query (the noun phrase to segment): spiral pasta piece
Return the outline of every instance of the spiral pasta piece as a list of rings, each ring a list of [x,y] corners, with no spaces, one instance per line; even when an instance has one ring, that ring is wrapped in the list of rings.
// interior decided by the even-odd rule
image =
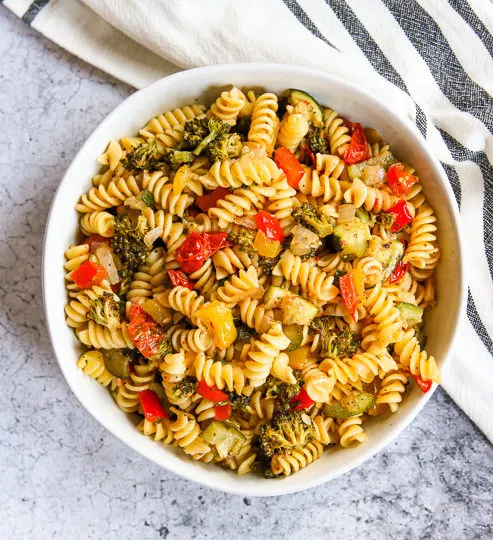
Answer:
[[[307,393],[312,400],[319,403],[324,402],[328,402],[336,380],[332,374],[324,372],[314,360],[311,360],[306,363],[302,370],[302,375],[305,382],[305,388]]]
[[[238,275],[234,275],[219,288],[216,293],[217,299],[227,304],[235,304],[242,300],[258,293],[259,291],[259,281],[257,271],[253,265],[246,270],[241,269]]]
[[[314,439],[320,443],[325,446],[331,444],[337,443],[339,438],[336,425],[334,420],[330,417],[326,418],[321,415],[322,414],[318,414],[312,419],[315,433]]]
[[[316,170],[321,176],[324,175],[334,179],[338,179],[341,175],[344,170],[344,161],[338,157],[334,155],[330,154],[326,154],[316,153]]]
[[[265,149],[268,155],[272,154],[279,129],[280,122],[276,114],[278,107],[278,99],[276,95],[271,93],[265,93],[258,97],[253,108],[251,124],[248,135],[248,140],[257,143],[261,148]]]
[[[277,141],[278,145],[288,148],[291,152],[295,152],[302,140],[308,132],[309,124],[304,115],[298,113],[294,113],[287,116],[281,121]]]
[[[183,351],[202,352],[207,351],[212,344],[212,340],[208,333],[204,330],[199,328],[195,329],[186,329],[179,325],[172,325],[167,332],[167,337],[176,351],[185,350]]]
[[[343,197],[343,188],[345,188],[347,183],[340,182],[337,178],[332,177],[326,174],[319,175],[317,171],[305,167],[305,173],[298,186],[299,192],[305,195],[309,195],[313,197],[320,197],[324,203],[341,201]]]
[[[383,189],[379,189],[367,186],[364,182],[356,178],[348,189],[344,193],[344,200],[348,203],[352,203],[357,208],[364,206],[365,210],[376,212],[376,213],[387,210],[397,202],[397,197]]]
[[[161,209],[166,210],[170,213],[179,217],[183,217],[185,211],[194,201],[193,197],[185,193],[175,194],[173,191],[173,185],[169,183],[169,179],[162,174],[161,170],[150,174],[145,171],[143,175],[143,188],[149,190],[153,195],[157,205],[159,205]]]
[[[154,382],[155,374],[155,370],[152,366],[144,365],[134,365],[129,377],[129,379],[124,382],[123,386],[118,386],[114,394],[114,398],[118,406],[125,412],[134,412],[138,410],[140,405],[139,398],[139,392],[150,389]]]
[[[246,154],[239,159],[233,160],[218,161],[213,164],[207,174],[199,178],[207,189],[212,189],[219,187],[238,189],[243,186],[260,185],[269,185],[281,175],[281,172],[273,160],[267,157],[256,157]]]
[[[264,305],[262,305],[258,299],[250,298],[246,298],[238,303],[240,310],[240,317],[243,323],[244,323],[251,328],[255,329],[259,333],[266,333],[274,321],[274,315],[272,309],[266,309]]]
[[[189,273],[189,278],[195,282],[194,287],[204,295],[210,297],[218,289],[217,276],[211,259],[207,259],[200,269],[190,274]]]
[[[155,441],[160,442],[166,445],[170,444],[173,440],[173,433],[170,427],[170,420],[167,418],[163,418],[153,423],[146,419],[142,420],[137,426],[137,428],[142,434],[147,436],[151,438]]]
[[[419,376],[426,381],[431,380],[436,383],[440,383],[440,373],[435,360],[433,356],[429,355],[426,351],[422,351],[418,341],[415,335],[415,330],[411,329],[404,333],[400,340],[395,343],[394,348],[394,354],[398,359],[399,363],[405,368],[409,369],[410,373],[415,376]]]
[[[196,291],[191,291],[185,287],[177,286],[168,291],[155,295],[155,299],[162,305],[165,307],[170,307],[186,316],[195,326],[197,323],[197,318],[196,314],[205,301],[204,296],[198,295]]]
[[[104,153],[100,155],[97,159],[98,162],[103,165],[108,165],[110,171],[114,171],[117,167],[124,156],[124,152],[120,144],[115,139],[111,139]]]
[[[94,187],[85,194],[80,197],[80,201],[75,207],[78,212],[84,213],[88,213],[96,211],[102,211],[106,209],[120,205],[128,198],[139,194],[141,190],[139,185],[133,176],[130,176],[126,179],[122,178],[110,182],[106,187],[102,184],[97,187]]]
[[[344,126],[343,121],[338,115],[338,113],[328,108],[324,110],[325,124],[325,128],[329,141],[331,154],[343,156],[350,143],[351,138],[348,134],[348,128]]]
[[[210,447],[201,439],[200,434],[201,430],[197,422],[192,414],[184,412],[171,406],[171,411],[176,414],[177,417],[175,421],[171,423],[170,428],[173,434],[174,442],[177,446],[181,447],[186,454],[190,455],[195,459],[199,459],[208,452],[210,451]]]
[[[234,126],[236,123],[236,119],[246,103],[246,98],[242,91],[235,87],[234,87],[229,91],[223,91],[211,107],[211,113],[218,118]]]
[[[400,312],[396,307],[384,288],[379,283],[367,293],[365,306],[373,317],[378,326],[378,340],[381,345],[385,346],[398,340],[402,330],[402,324]]]
[[[106,387],[112,383],[114,379],[113,375],[105,367],[103,354],[99,351],[95,350],[91,350],[81,355],[77,362],[77,367],[83,371],[85,375],[87,375],[94,379],[103,386]]]
[[[111,237],[114,233],[114,226],[115,220],[113,215],[107,212],[101,211],[102,212],[96,211],[84,215],[81,220],[80,226],[82,231],[86,236],[90,236],[92,234],[98,234],[104,237]]]
[[[327,302],[337,296],[339,290],[333,284],[334,278],[321,270],[307,261],[303,262],[299,256],[295,256],[290,250],[286,250],[282,254],[278,264],[274,268],[272,274],[278,276],[282,276],[294,285],[300,285],[303,291],[311,298]]]
[[[251,265],[252,261],[250,257],[246,252],[241,250],[237,245],[235,248],[227,247],[217,252],[211,257],[216,271],[216,275],[217,279],[221,279],[240,270],[245,269]]]
[[[274,455],[271,460],[271,466],[272,472],[276,475],[282,475],[287,476],[304,468],[320,457],[323,451],[323,446],[319,441],[315,440],[301,448],[285,451],[279,454]]]
[[[281,324],[277,322],[272,325],[267,333],[262,334],[259,339],[254,340],[253,346],[248,353],[248,359],[245,363],[245,374],[249,379],[251,384],[254,388],[264,384],[270,372],[274,360],[278,357],[280,352],[289,346],[290,340],[284,335]]]
[[[437,229],[435,224],[436,220],[433,211],[429,205],[425,204],[419,208],[413,220],[411,228],[411,237],[403,258],[403,263],[408,263],[421,269],[425,268],[427,261],[435,250],[434,242],[436,241],[435,233]]]
[[[85,346],[100,349],[107,349],[128,348],[132,349],[135,347],[127,332],[127,325],[124,321],[120,328],[112,330],[89,320],[87,326],[81,327],[76,329],[76,334],[78,338]]]
[[[386,377],[382,380],[381,387],[378,392],[375,401],[376,407],[387,405],[392,413],[396,412],[402,400],[402,395],[405,391],[405,386],[407,383],[407,376],[403,371],[399,370],[399,371],[392,372],[386,375]]]
[[[203,117],[205,112],[205,106],[198,104],[193,104],[191,105],[177,108],[159,115],[150,120],[139,133],[143,138],[151,138],[159,134],[163,134],[168,131],[183,126],[184,123],[193,119]]]
[[[251,213],[253,209],[262,207],[265,198],[261,193],[257,194],[253,188],[247,189],[237,189],[228,195],[223,199],[218,200],[215,207],[209,209],[208,212],[209,217],[218,219],[219,226],[225,228],[237,219],[247,213]]]
[[[143,215],[146,219],[150,230],[151,230],[157,227],[162,230],[160,237],[165,243],[169,252],[175,251],[184,241],[186,237],[186,231],[184,223],[181,221],[174,221],[174,217],[172,213],[166,212],[162,210],[154,211],[150,208],[146,208],[141,211]]]
[[[363,430],[361,426],[362,422],[362,416],[354,416],[339,422],[339,427],[340,443],[342,447],[348,447],[356,443],[363,443],[366,439],[366,435]]]
[[[204,353],[198,353],[194,361],[193,368],[196,377],[199,381],[204,380],[208,386],[216,386],[220,389],[226,388],[230,392],[236,391],[239,395],[244,389],[246,385],[246,378],[241,365],[234,363],[223,363],[219,360],[215,361],[211,358],[206,357]]]

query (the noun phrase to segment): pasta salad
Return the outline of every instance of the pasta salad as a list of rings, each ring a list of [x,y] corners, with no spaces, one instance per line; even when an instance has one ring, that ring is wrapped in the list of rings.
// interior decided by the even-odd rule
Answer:
[[[342,117],[301,90],[291,89],[281,96],[268,92],[260,94],[235,88],[223,91],[210,107],[197,103],[166,112],[150,120],[135,136],[112,140],[98,160],[102,168],[75,206],[80,216],[80,242],[67,248],[65,268],[68,299],[65,318],[85,350],[76,365],[110,391],[117,405],[138,420],[138,430],[159,443],[178,447],[194,460],[222,465],[241,475],[258,470],[268,477],[288,476],[313,462],[327,448],[339,445],[344,448],[365,442],[364,422],[368,417],[396,413],[409,384],[418,384],[424,393],[441,378],[434,358],[426,352],[422,314],[435,305],[434,273],[439,261],[436,220],[413,167],[395,156],[376,130]]]

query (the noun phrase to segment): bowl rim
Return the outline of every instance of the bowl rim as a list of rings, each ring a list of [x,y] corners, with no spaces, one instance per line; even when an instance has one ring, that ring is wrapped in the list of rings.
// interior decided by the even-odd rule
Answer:
[[[242,488],[241,477],[232,485],[221,486],[199,476],[194,476],[193,471],[188,469],[178,470],[160,461],[149,455],[133,441],[125,439],[115,427],[86,402],[84,395],[68,376],[61,353],[58,349],[56,336],[57,326],[51,319],[50,314],[53,307],[48,294],[50,287],[48,251],[47,247],[51,237],[56,233],[54,211],[58,204],[61,188],[68,180],[80,161],[85,160],[86,148],[90,145],[90,141],[103,131],[122,110],[135,102],[142,100],[151,89],[188,79],[192,84],[196,74],[200,72],[208,73],[213,84],[215,76],[236,71],[251,71],[262,72],[283,71],[294,76],[309,76],[345,87],[347,91],[362,97],[396,122],[398,131],[406,131],[408,136],[414,138],[433,166],[433,174],[442,186],[447,196],[446,204],[453,218],[453,223],[457,236],[458,258],[458,270],[460,275],[458,308],[453,322],[452,337],[445,346],[440,365],[442,370],[450,360],[465,312],[467,296],[467,289],[462,225],[458,206],[451,186],[444,170],[438,158],[428,150],[425,140],[415,125],[410,119],[395,111],[369,93],[342,77],[321,70],[292,65],[276,63],[236,63],[199,67],[181,71],[162,78],[128,96],[111,112],[104,118],[86,139],[70,163],[54,194],[46,222],[43,244],[42,269],[42,292],[45,320],[53,351],[67,384],[86,411],[108,431],[136,452],[172,473],[212,489],[232,494],[265,497],[294,493],[318,486],[342,475],[374,456],[401,434],[416,417],[438,387],[435,383],[429,392],[422,395],[412,409],[406,413],[405,421],[400,429],[387,431],[371,448],[362,448],[360,455],[343,466],[339,466],[336,472],[330,470],[314,479],[305,482],[300,485],[283,487],[282,482],[258,482],[258,488]]]

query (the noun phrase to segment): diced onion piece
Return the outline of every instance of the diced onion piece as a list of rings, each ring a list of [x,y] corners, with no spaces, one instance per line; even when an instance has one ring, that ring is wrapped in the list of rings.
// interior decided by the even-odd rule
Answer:
[[[107,243],[101,243],[96,250],[96,255],[100,263],[105,269],[107,273],[109,281],[112,285],[118,283],[120,280],[116,266],[114,261],[112,252],[110,248]]]
[[[382,166],[378,165],[371,165],[365,167],[362,174],[362,179],[368,186],[380,185],[384,183],[386,175],[386,171]]]
[[[147,205],[140,199],[134,196],[130,197],[129,197],[125,200],[124,205],[129,207],[134,210],[143,210],[147,208]]]
[[[244,216],[240,218],[237,218],[234,222],[241,226],[245,227],[252,230],[256,230],[257,229],[257,225],[255,220],[253,216]]]
[[[339,207],[339,212],[338,223],[347,223],[353,221],[355,217],[356,207],[352,204],[344,204]]]
[[[291,230],[292,238],[290,248],[293,253],[298,256],[308,255],[313,249],[316,249],[321,246],[321,241],[318,235],[312,231],[302,226],[297,225]]]
[[[252,142],[244,142],[242,150],[242,157],[246,155],[246,156],[258,158],[264,158],[268,156],[265,149],[261,147],[258,143]]]
[[[162,234],[163,230],[161,227],[155,227],[155,228],[149,231],[148,231],[144,237],[144,243],[145,243],[147,247],[151,248],[152,247],[155,240],[159,238]]]

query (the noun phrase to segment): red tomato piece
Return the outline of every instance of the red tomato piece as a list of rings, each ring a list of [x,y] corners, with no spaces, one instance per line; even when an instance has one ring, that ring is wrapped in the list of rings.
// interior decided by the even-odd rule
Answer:
[[[396,283],[400,281],[408,270],[409,268],[409,263],[404,264],[401,259],[399,260],[394,269],[389,279],[389,283]]]
[[[144,414],[144,417],[151,422],[155,422],[161,418],[168,418],[168,415],[164,409],[158,397],[155,393],[150,390],[145,390],[138,393],[139,400]]]
[[[200,381],[197,388],[197,393],[206,399],[213,402],[220,402],[227,401],[229,398],[228,394],[224,393],[215,386],[209,387],[205,381]]]
[[[197,205],[203,212],[207,212],[211,208],[217,206],[217,201],[225,198],[230,192],[228,188],[218,187],[210,193],[202,195],[197,198]]]
[[[394,233],[399,231],[413,221],[413,217],[410,213],[409,208],[405,200],[401,199],[395,204],[386,211],[391,214],[392,214],[394,218],[394,222],[392,226],[391,231]]]
[[[139,351],[145,358],[151,358],[152,356],[159,355],[159,347],[165,336],[153,319],[147,314],[143,310],[138,304],[133,304],[130,313],[130,321],[127,327],[128,335]]]
[[[190,290],[194,289],[195,282],[189,279],[185,273],[181,271],[177,270],[168,270],[168,274],[173,285],[174,286],[182,286],[187,288]]]
[[[349,165],[355,164],[370,158],[367,145],[366,137],[360,123],[356,123],[355,122],[350,144],[345,153],[344,158],[345,163]]]
[[[214,407],[215,419],[220,421],[223,420],[230,418],[232,411],[232,405],[230,404],[227,404],[223,405],[217,405]]]
[[[348,272],[346,275],[340,276],[339,281],[339,287],[344,304],[351,315],[354,319],[354,313],[355,313],[358,301],[358,296],[356,286],[353,277],[352,272]]]
[[[388,168],[387,175],[387,180],[390,187],[395,194],[401,197],[408,194],[414,184],[418,182],[418,178],[415,176],[406,172],[403,163],[395,163]]]
[[[416,382],[423,393],[427,393],[431,388],[433,383],[431,380],[424,380],[418,375],[413,375],[413,377],[416,381]]]
[[[213,233],[201,233],[204,238],[205,252],[206,258],[210,257],[215,253],[220,250],[231,245],[228,237],[228,233],[215,232]]]
[[[309,160],[310,162],[309,164],[314,168],[316,168],[316,157],[312,150],[306,145],[304,144],[300,146],[306,156]]]
[[[270,240],[284,242],[284,234],[279,221],[275,216],[265,211],[261,210],[256,214],[255,218],[258,229],[262,231],[266,237]]]
[[[210,258],[214,253],[232,244],[228,241],[228,233],[199,233],[196,231],[192,231],[187,236],[183,244],[175,252],[175,258],[180,264],[182,271],[188,274],[195,272],[201,268],[206,259]]]
[[[304,169],[293,153],[288,149],[284,147],[276,149],[274,156],[274,160],[278,167],[283,170],[286,175],[288,183],[291,187],[296,189],[301,179],[304,175]]]
[[[343,126],[347,128],[350,135],[353,133],[355,125],[358,125],[347,119],[343,118]]]
[[[300,410],[308,408],[313,405],[315,401],[311,399],[307,392],[305,388],[303,387],[298,395],[294,396],[290,401],[291,403],[296,404],[295,407],[296,410]]]
[[[108,239],[98,234],[93,234],[86,238],[86,239],[84,243],[88,244],[90,249],[91,253],[95,253],[96,249],[102,244],[104,243],[108,243]]]
[[[78,287],[83,288],[89,288],[98,285],[107,277],[107,273],[104,267],[100,264],[88,261],[86,261],[71,273],[71,278]]]

